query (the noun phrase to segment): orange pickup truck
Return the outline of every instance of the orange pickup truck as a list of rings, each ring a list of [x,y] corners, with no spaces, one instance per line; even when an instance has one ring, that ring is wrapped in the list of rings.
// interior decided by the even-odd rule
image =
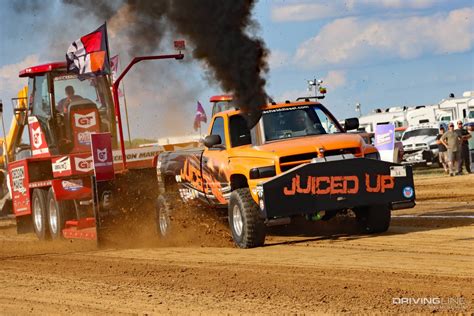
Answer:
[[[380,161],[378,152],[373,146],[365,143],[359,135],[345,132],[358,127],[358,118],[346,119],[344,130],[336,119],[321,103],[306,101],[299,102],[272,103],[263,108],[262,116],[257,125],[249,129],[241,111],[233,109],[215,113],[210,124],[209,133],[204,139],[202,148],[161,153],[157,161],[157,173],[161,193],[157,202],[156,216],[158,232],[164,237],[171,232],[173,204],[171,197],[177,195],[190,206],[195,201],[216,207],[228,209],[228,219],[234,242],[238,247],[245,248],[257,247],[264,244],[267,226],[288,224],[295,216],[304,216],[310,220],[321,219],[325,220],[349,209],[353,211],[364,232],[377,233],[386,231],[390,225],[391,210],[415,207],[414,185],[411,167]]]

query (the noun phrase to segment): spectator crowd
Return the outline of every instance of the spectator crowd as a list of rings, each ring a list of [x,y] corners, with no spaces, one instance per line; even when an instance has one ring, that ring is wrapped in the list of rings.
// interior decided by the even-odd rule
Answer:
[[[453,122],[449,123],[447,132],[442,125],[438,136],[437,136],[439,151],[439,161],[446,173],[452,176],[463,174],[463,164],[468,174],[474,172],[474,124],[469,124],[463,128],[463,121],[457,121],[457,129]]]

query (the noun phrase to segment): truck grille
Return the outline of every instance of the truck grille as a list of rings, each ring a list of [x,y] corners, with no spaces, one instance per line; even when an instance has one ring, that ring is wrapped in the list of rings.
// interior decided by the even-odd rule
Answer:
[[[284,172],[297,166],[305,163],[309,163],[313,158],[317,158],[319,156],[315,151],[311,153],[307,153],[294,155],[286,156],[280,158],[280,168],[282,172]],[[361,157],[361,151],[357,146],[352,148],[347,148],[331,150],[324,151],[324,156],[330,156],[346,154],[352,154],[357,157]]]
[[[294,155],[286,156],[280,158],[280,168],[282,172],[284,172],[298,165],[310,162],[312,159],[318,157],[317,153],[315,152],[311,152],[313,153],[307,153]]]
[[[324,152],[324,156],[330,156],[346,154],[352,154],[355,156],[361,156],[361,153],[358,147],[354,147],[352,148],[345,148],[332,150],[328,150]]]
[[[416,151],[426,149],[428,149],[428,145],[425,143],[417,143],[415,144],[411,144],[403,146],[405,151]]]

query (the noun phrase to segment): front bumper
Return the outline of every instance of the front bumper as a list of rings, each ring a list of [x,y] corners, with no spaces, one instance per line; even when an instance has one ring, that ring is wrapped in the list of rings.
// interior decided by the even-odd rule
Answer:
[[[430,150],[425,150],[427,149],[423,150],[422,150],[410,152],[405,152],[403,156],[403,159],[402,164],[407,164],[411,165],[418,164],[430,163],[434,160],[435,154]]]
[[[298,166],[263,183],[259,191],[259,203],[263,217],[268,219],[310,214],[320,211],[327,211],[349,209],[373,205],[388,205],[393,209],[412,208],[415,204],[415,192],[412,171],[412,167],[377,160],[362,158],[346,158],[342,154],[338,161],[331,157],[332,161],[320,160]]]

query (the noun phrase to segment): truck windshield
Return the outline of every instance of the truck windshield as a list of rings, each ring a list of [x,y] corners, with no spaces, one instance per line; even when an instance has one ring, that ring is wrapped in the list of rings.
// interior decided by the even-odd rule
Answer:
[[[403,140],[409,139],[409,138],[417,136],[437,136],[438,134],[438,129],[434,128],[421,128],[423,129],[418,129],[410,131],[406,131],[403,136],[402,139]]]
[[[263,112],[262,117],[265,136],[265,140],[268,141],[298,137],[326,134],[338,133],[342,132],[338,124],[318,105],[302,105],[304,106],[299,106],[267,110]]]
[[[468,118],[471,119],[473,119],[474,117],[474,108],[472,111],[471,109],[468,115]]]
[[[214,116],[216,114],[227,110],[234,109],[235,107],[234,102],[233,104],[232,100],[223,100],[225,101],[220,101],[214,102],[212,110],[212,116]]]

